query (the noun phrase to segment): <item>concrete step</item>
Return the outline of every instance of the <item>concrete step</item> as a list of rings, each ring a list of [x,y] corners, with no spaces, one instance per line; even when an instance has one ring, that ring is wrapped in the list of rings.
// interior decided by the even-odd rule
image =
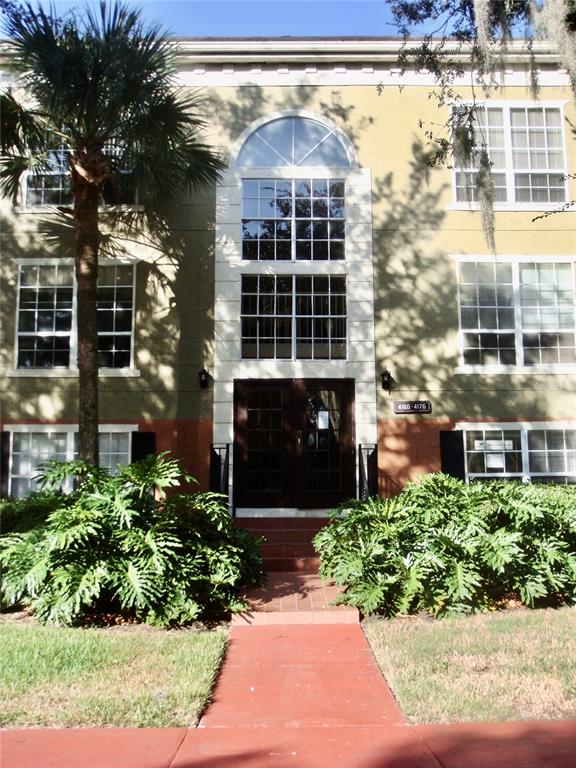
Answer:
[[[233,615],[230,622],[232,627],[238,627],[250,625],[259,626],[285,625],[355,624],[359,624],[359,613],[357,609],[349,607],[340,607],[327,610],[305,611],[249,611]]]

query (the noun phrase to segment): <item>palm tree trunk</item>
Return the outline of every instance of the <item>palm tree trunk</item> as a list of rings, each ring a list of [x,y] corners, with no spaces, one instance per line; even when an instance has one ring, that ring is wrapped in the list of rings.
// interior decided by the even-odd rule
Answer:
[[[76,178],[74,193],[74,210],[76,237],[75,252],[75,267],[77,286],[77,336],[79,383],[78,415],[79,433],[78,453],[80,459],[97,466],[99,461],[98,448],[99,399],[98,386],[97,290],[99,233],[98,220],[99,190],[96,185],[90,184]]]

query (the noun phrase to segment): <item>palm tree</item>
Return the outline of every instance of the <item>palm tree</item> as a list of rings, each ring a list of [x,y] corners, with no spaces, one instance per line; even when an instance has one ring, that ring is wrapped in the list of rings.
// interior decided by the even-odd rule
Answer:
[[[16,201],[20,178],[25,171],[46,172],[58,151],[68,157],[75,243],[75,268],[78,302],[79,458],[98,464],[98,379],[97,284],[100,235],[99,213],[105,189],[118,188],[129,178],[138,195],[138,203],[151,211],[186,188],[213,184],[223,166],[217,155],[197,138],[204,124],[199,115],[198,94],[185,96],[173,87],[175,48],[158,27],[144,24],[138,12],[119,2],[109,5],[103,0],[95,10],[68,14],[60,19],[31,4],[0,0],[12,54],[12,64],[28,101],[22,104],[9,92],[2,95],[0,190]]]

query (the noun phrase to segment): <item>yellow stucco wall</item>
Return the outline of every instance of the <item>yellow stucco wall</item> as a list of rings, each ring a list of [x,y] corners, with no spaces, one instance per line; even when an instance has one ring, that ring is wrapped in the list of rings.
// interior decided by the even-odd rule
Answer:
[[[439,108],[426,86],[386,87],[379,95],[375,86],[238,87],[206,89],[209,138],[229,153],[239,135],[257,118],[282,110],[304,109],[332,119],[350,137],[356,148],[360,164],[372,171],[373,235],[375,285],[377,372],[387,365],[397,382],[394,399],[432,399],[435,418],[518,418],[537,419],[566,417],[574,403],[576,375],[467,375],[454,373],[458,361],[455,268],[450,253],[488,254],[479,212],[448,210],[452,200],[452,173],[448,168],[427,168],[420,157],[426,128],[438,130],[447,118],[447,107]],[[103,378],[101,390],[102,419],[168,418],[211,419],[211,390],[199,391],[197,370],[212,367],[214,275],[214,190],[175,203],[170,212],[172,238],[157,252],[129,242],[126,250],[143,260],[138,269],[135,349],[139,378]],[[1,278],[2,304],[0,348],[2,419],[75,419],[75,380],[70,378],[6,376],[13,367],[16,271],[12,257],[49,256],[55,252],[46,234],[45,216],[13,212],[5,204],[1,210]],[[496,212],[497,255],[567,256],[576,252],[576,212],[559,214],[534,222],[535,212]],[[576,123],[574,106],[569,89],[541,88],[540,100],[567,101],[565,118]],[[524,87],[498,90],[497,99],[532,99]],[[566,125],[569,172],[576,173],[575,143]],[[391,416],[391,398],[379,389],[379,418]],[[571,196],[576,195],[572,179]]]

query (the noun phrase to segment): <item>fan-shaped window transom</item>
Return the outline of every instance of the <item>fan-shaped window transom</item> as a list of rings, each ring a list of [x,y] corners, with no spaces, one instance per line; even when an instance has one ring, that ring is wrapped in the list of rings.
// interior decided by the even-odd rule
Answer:
[[[351,163],[345,146],[334,130],[316,120],[300,116],[276,118],[256,129],[245,141],[238,156],[237,165],[244,167],[320,166],[335,167],[349,167]]]

